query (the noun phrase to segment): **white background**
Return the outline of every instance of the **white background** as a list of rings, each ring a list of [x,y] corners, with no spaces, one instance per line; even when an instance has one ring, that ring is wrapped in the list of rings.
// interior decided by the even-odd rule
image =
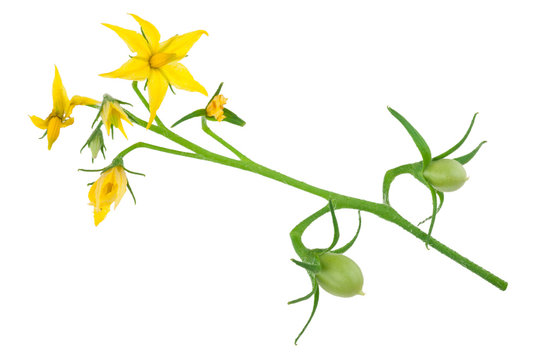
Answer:
[[[390,359],[540,359],[541,311],[539,209],[539,102],[541,98],[541,23],[535,1],[374,2],[346,1],[150,1],[34,2],[20,1],[1,6],[0,16],[2,87],[0,256],[0,359],[324,359],[337,358]],[[210,35],[199,40],[183,62],[211,94],[222,80],[229,107],[248,122],[243,129],[222,122],[213,128],[256,161],[314,185],[367,200],[381,201],[381,179],[388,168],[419,160],[419,154],[403,128],[385,109],[388,104],[412,121],[437,155],[461,138],[475,112],[480,112],[473,133],[458,155],[468,152],[484,139],[489,141],[466,168],[470,179],[459,192],[448,194],[433,234],[439,240],[510,282],[504,293],[432,249],[428,252],[420,241],[393,224],[366,213],[359,241],[348,253],[364,271],[366,296],[342,300],[323,292],[314,321],[296,347],[292,342],[309,315],[311,302],[288,306],[286,302],[309,291],[308,276],[288,260],[295,256],[288,237],[291,227],[326,203],[322,199],[262,177],[218,165],[139,149],[125,158],[127,168],[146,173],[147,177],[128,176],[138,201],[135,206],[128,193],[98,228],[94,227],[85,184],[96,180],[95,174],[77,172],[78,168],[101,168],[109,163],[101,158],[91,165],[89,151],[78,152],[88,136],[95,110],[77,107],[74,126],[63,129],[51,152],[27,115],[47,116],[52,109],[51,87],[56,63],[70,97],[75,94],[100,98],[104,92],[135,104],[134,112],[147,117],[126,80],[99,78],[97,74],[114,70],[128,58],[129,50],[101,21],[137,30],[130,11],[154,23],[165,37],[204,28]],[[390,197],[397,210],[414,223],[431,212],[427,189],[406,176],[395,181]],[[167,96],[158,114],[169,124],[207,102],[203,95],[179,91]],[[141,128],[128,126],[129,142],[120,136],[107,140],[108,160],[135,141],[171,145]],[[307,243],[321,247],[331,240],[330,218],[324,218],[307,231]],[[197,120],[176,128],[183,135],[214,150],[220,149],[202,135]],[[355,211],[338,211],[343,239],[348,240],[355,231]]]

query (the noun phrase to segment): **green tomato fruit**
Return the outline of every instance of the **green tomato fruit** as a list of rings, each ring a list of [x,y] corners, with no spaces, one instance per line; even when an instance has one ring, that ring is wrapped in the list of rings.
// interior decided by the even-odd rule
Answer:
[[[453,159],[442,159],[431,162],[426,168],[424,172],[424,177],[436,190],[444,192],[450,192],[455,191],[462,187],[468,178],[464,167],[457,161]]]
[[[320,286],[326,291],[333,295],[343,297],[351,297],[355,295],[364,295],[362,288],[364,280],[361,270],[355,262],[349,258],[341,254],[325,253],[319,257],[321,267],[321,271],[316,274],[316,278]]]

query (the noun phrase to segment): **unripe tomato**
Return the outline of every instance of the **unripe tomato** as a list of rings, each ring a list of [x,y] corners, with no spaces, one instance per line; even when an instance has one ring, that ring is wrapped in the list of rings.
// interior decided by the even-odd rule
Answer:
[[[320,286],[332,295],[343,297],[350,297],[356,295],[364,295],[362,288],[364,280],[361,270],[357,264],[352,260],[344,255],[329,253],[325,253],[319,257],[321,267],[321,271],[316,274],[316,278]]]
[[[457,190],[462,187],[468,178],[464,167],[457,161],[453,159],[442,159],[431,162],[425,169],[424,174],[425,179],[437,190],[444,192],[451,192]]]

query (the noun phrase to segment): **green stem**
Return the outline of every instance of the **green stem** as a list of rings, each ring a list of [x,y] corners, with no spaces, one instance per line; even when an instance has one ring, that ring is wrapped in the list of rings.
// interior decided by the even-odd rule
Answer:
[[[285,175],[251,161],[232,159],[206,150],[192,143],[166,128],[159,126],[151,126],[150,130],[161,135],[194,152],[195,154],[181,152],[168,149],[167,153],[173,151],[177,155],[181,155],[217,163],[255,173],[275,180],[333,202],[335,209],[346,208],[355,209],[372,213],[383,219],[391,222],[399,226],[444,255],[476,274],[501,290],[506,290],[507,282],[471,261],[425,233],[400,215],[391,207],[387,205],[350,197],[316,187]],[[325,213],[327,210],[322,209],[304,221],[306,226]],[[146,122],[127,112],[131,120],[146,128]],[[164,151],[161,148],[152,146],[154,150]]]
[[[247,161],[251,161],[251,160],[223,139],[212,131],[209,127],[205,118],[206,117],[202,117],[202,128],[204,132],[210,136],[229,150],[234,154],[241,160]]]
[[[122,159],[126,155],[132,151],[138,148],[145,148],[176,155],[199,159],[203,159],[202,155],[191,153],[185,152],[167,148],[154,145],[142,142],[139,142],[132,145],[121,152],[117,155],[115,159]]]

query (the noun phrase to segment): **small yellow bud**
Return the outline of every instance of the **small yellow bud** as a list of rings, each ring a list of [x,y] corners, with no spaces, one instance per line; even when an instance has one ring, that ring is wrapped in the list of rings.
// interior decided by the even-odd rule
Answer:
[[[206,113],[208,117],[215,117],[216,121],[221,121],[226,118],[225,117],[223,109],[224,109],[224,105],[226,104],[227,100],[222,94],[215,96],[209,104],[206,109]]]

